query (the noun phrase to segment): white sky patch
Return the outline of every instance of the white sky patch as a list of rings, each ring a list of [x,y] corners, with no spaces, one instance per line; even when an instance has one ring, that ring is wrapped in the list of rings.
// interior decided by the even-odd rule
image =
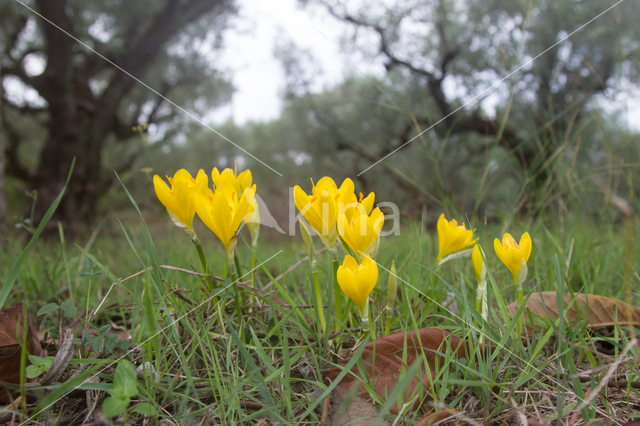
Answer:
[[[347,68],[351,69],[351,64],[339,48],[339,40],[344,28],[325,12],[317,8],[299,8],[297,0],[272,0],[268,2],[257,2],[249,0],[238,0],[239,16],[235,21],[236,27],[226,33],[223,53],[217,59],[222,67],[233,70],[233,83],[236,89],[231,104],[218,109],[209,117],[217,124],[232,118],[236,124],[242,124],[250,120],[257,121],[267,121],[278,117],[282,107],[282,92],[285,86],[284,73],[278,59],[274,57],[274,49],[278,42],[288,39],[294,42],[298,48],[309,50],[322,71],[318,81],[314,81],[314,87],[326,87],[337,84],[344,78]]]

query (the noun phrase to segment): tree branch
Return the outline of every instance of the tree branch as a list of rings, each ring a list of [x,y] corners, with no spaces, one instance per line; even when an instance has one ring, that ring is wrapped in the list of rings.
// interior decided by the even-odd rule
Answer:
[[[223,7],[228,0],[191,0],[186,3],[176,0],[168,0],[164,9],[158,14],[145,33],[141,36],[122,61],[118,65],[130,74],[140,79],[161,47],[181,28],[217,7]],[[105,90],[99,100],[99,110],[103,116],[108,116],[114,114],[117,107],[122,99],[136,82],[127,74],[118,71]]]

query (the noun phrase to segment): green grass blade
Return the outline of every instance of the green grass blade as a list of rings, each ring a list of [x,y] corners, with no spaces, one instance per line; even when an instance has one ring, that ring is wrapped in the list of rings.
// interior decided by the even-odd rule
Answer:
[[[18,276],[19,271],[30,250],[38,239],[43,230],[57,208],[65,192],[73,172],[75,164],[75,156],[70,168],[70,170],[65,185],[45,214],[40,223],[36,231],[25,248],[22,251],[14,263],[0,291],[0,308],[2,308]]]

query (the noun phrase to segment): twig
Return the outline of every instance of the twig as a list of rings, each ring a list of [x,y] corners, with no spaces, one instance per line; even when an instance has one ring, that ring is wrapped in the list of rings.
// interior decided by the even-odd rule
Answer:
[[[73,357],[74,343],[74,337],[72,329],[66,329],[61,344],[49,370],[40,381],[40,385],[47,385],[57,380],[63,373],[66,369],[70,361]]]
[[[168,265],[159,265],[160,268],[163,269],[175,271],[189,274],[197,276],[201,278],[207,277],[213,280],[223,282],[226,280],[220,276],[205,274],[189,270]],[[152,270],[152,266],[147,269]]]

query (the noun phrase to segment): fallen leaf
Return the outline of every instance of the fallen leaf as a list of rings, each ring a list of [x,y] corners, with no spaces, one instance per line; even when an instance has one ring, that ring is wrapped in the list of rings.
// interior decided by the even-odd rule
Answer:
[[[454,414],[447,411],[438,411],[440,412],[433,413],[424,418],[417,423],[416,426],[430,426],[436,423],[453,416]]]
[[[565,316],[566,321],[580,321],[587,320],[587,325],[591,327],[608,327],[616,324],[616,317],[618,325],[640,325],[640,309],[619,300],[592,294],[577,294],[574,302],[571,294],[564,294],[565,307],[571,305]],[[532,294],[525,306],[530,309],[532,314],[539,317],[555,319],[559,318],[559,310],[557,304],[557,292],[543,292],[542,293]],[[518,310],[516,301],[507,306],[507,311],[513,316]],[[527,322],[526,310],[525,312],[525,322]]]
[[[21,344],[25,336],[23,330],[24,319],[23,318],[23,303],[21,302],[11,306],[10,308],[3,308],[0,312],[0,381],[15,384],[20,384],[20,368],[22,352],[21,348]],[[35,330],[30,319],[27,316],[26,341],[27,354],[41,356],[42,352]],[[0,391],[0,402],[10,402],[10,395],[4,391]],[[27,365],[31,364],[27,356]]]
[[[409,368],[422,353],[423,349],[428,366],[433,370],[437,364],[443,366],[444,358],[436,352],[446,353],[448,345],[455,352],[455,358],[465,358],[468,354],[469,345],[464,340],[441,329],[427,328],[418,330],[418,337],[415,331],[407,332],[399,332],[386,336],[381,337],[374,341],[367,344],[362,354],[362,359],[369,382],[374,384],[374,391],[381,398],[392,391],[400,377],[403,368]],[[413,377],[407,387],[406,392],[406,400],[413,398],[420,381],[427,387],[429,383],[427,371],[420,370],[419,377]],[[344,377],[338,386],[350,388],[355,381],[361,382],[361,375],[356,364],[349,374]],[[342,367],[333,367],[325,379],[325,384],[330,384],[342,372]],[[368,398],[364,383],[359,383],[358,392]],[[391,413],[397,414],[399,410],[395,402],[390,409]],[[417,397],[412,409],[417,409],[422,402]],[[406,361],[403,363],[403,351],[406,337]],[[342,366],[346,365],[351,357],[339,361]],[[374,356],[374,344],[375,346],[375,365],[373,364]],[[483,350],[489,347],[485,346]]]

